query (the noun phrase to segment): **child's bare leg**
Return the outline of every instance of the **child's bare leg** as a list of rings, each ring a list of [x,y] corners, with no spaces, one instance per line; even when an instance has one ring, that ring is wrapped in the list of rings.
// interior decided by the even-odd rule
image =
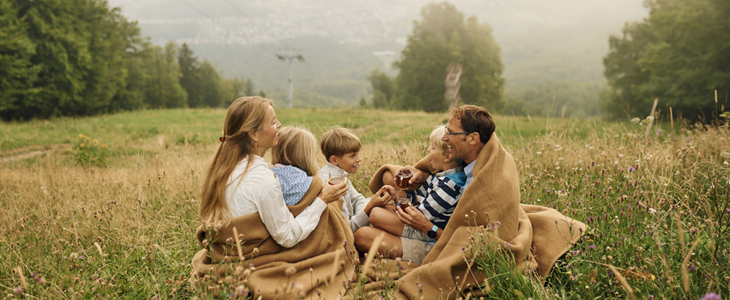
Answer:
[[[356,249],[363,254],[368,252],[374,242],[375,238],[385,231],[371,227],[361,227],[354,233],[354,238]],[[401,237],[397,236],[385,232],[385,235],[378,249],[378,253],[389,258],[403,257]]]
[[[386,185],[395,186],[394,180],[394,176],[392,172],[390,170],[386,170],[383,174],[382,177],[382,181],[383,185]]]
[[[373,227],[383,230],[391,234],[399,237],[402,236],[404,225],[393,211],[385,208],[378,207],[374,207],[370,214],[370,221]]]

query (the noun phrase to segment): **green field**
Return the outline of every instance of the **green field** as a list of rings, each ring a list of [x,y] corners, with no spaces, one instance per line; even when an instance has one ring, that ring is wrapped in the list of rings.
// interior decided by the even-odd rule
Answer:
[[[0,231],[0,251],[5,255],[0,264],[0,297],[13,298],[161,298],[211,298],[204,292],[191,290],[187,282],[192,255],[198,250],[193,234],[200,221],[198,215],[200,187],[205,168],[218,143],[225,112],[222,108],[137,111],[81,119],[68,118],[0,124]],[[547,278],[524,277],[510,273],[508,264],[495,265],[501,258],[487,255],[476,266],[489,274],[493,298],[573,299],[633,297],[608,266],[616,267],[637,299],[697,299],[711,292],[727,296],[730,283],[730,257],[727,240],[730,217],[730,144],[728,128],[686,127],[656,124],[647,132],[646,125],[572,119],[495,116],[498,137],[516,160],[521,182],[522,202],[553,207],[588,224],[593,230],[561,261]],[[424,155],[428,134],[434,126],[446,122],[446,114],[340,109],[279,109],[276,114],[284,126],[305,126],[317,136],[334,125],[352,128],[363,141],[363,168],[352,179],[356,188],[368,196],[367,181],[376,168],[385,163],[412,164]]]

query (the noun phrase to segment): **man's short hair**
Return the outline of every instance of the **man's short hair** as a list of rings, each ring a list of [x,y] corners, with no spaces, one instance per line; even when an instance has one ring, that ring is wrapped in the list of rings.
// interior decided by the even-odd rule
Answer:
[[[490,113],[484,108],[474,105],[463,105],[458,107],[450,109],[448,113],[450,117],[453,117],[460,120],[462,129],[469,133],[477,132],[480,136],[480,141],[485,144],[489,141],[490,137],[494,133],[496,126]]]
[[[353,132],[348,129],[340,127],[334,127],[323,134],[320,140],[320,148],[325,157],[325,160],[329,162],[330,157],[333,155],[339,157],[348,153],[359,152],[361,148],[361,143],[358,137]]]

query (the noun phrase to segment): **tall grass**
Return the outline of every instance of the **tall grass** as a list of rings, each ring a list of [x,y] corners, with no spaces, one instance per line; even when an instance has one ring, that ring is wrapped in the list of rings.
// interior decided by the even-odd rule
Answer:
[[[0,297],[56,298],[179,298],[206,297],[204,291],[192,291],[187,283],[192,255],[198,250],[193,234],[199,223],[198,210],[201,179],[220,132],[225,110],[172,110],[129,113],[76,120],[71,118],[0,124],[0,159],[5,160],[0,165],[0,250]],[[727,297],[730,278],[730,257],[727,240],[730,217],[730,145],[727,128],[684,127],[675,131],[656,123],[648,139],[644,135],[645,125],[572,120],[525,118],[496,116],[498,136],[516,160],[521,182],[522,202],[553,207],[566,214],[589,224],[590,230],[545,279],[510,273],[510,261],[483,242],[473,245],[474,267],[490,275],[488,297],[500,298],[569,299],[603,298],[696,299],[711,292]],[[319,109],[277,110],[283,125],[303,125],[318,135],[335,125],[353,128],[363,140],[361,171],[350,176],[356,188],[368,197],[367,182],[376,169],[384,163],[411,164],[425,155],[427,135],[435,125],[445,122],[444,114]],[[67,149],[81,133],[110,147],[103,166],[79,165]],[[46,154],[23,159],[13,158],[34,150],[48,150]],[[234,292],[217,294],[225,299]]]

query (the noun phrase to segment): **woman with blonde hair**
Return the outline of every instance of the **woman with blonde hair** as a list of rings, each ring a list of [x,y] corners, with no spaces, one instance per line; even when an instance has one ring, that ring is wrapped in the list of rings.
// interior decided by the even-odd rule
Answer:
[[[280,182],[284,200],[287,205],[295,205],[300,202],[312,183],[313,176],[317,173],[319,166],[316,158],[318,149],[316,139],[312,133],[305,129],[296,127],[284,127],[279,130],[277,145],[272,148],[272,162],[274,166],[271,170],[276,174]]]
[[[347,183],[333,185],[325,184],[318,196],[307,208],[295,217],[285,205],[279,180],[269,168],[263,157],[268,150],[278,144],[278,129],[281,125],[276,117],[272,101],[261,97],[243,97],[234,101],[227,111],[220,145],[214,157],[204,181],[200,214],[202,220],[208,224],[252,214],[259,213],[261,221],[272,238],[282,247],[289,248],[304,240],[317,226],[320,216],[329,203],[336,201],[347,192]]]

